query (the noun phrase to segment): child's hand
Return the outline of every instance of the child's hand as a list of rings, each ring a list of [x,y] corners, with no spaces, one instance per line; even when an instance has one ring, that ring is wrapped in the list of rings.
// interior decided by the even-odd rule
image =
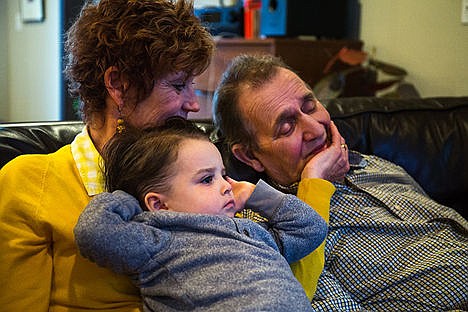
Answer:
[[[244,209],[245,204],[248,199],[251,195],[255,188],[255,185],[251,183],[245,181],[241,181],[239,182],[229,177],[227,177],[227,181],[229,182],[232,187],[236,208],[238,212]]]

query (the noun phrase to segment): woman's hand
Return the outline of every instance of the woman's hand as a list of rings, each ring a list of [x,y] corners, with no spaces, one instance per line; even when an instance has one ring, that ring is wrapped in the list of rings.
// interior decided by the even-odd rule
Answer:
[[[348,148],[343,137],[340,134],[337,128],[333,122],[330,123],[330,130],[331,142],[328,147],[311,158],[304,168],[301,175],[301,179],[308,178],[321,178],[332,182],[336,181],[339,182],[343,180],[350,167],[348,157]]]
[[[253,192],[255,188],[255,185],[249,182],[243,181],[237,181],[229,177],[225,178],[231,186],[234,197],[237,212],[243,210],[246,202]]]

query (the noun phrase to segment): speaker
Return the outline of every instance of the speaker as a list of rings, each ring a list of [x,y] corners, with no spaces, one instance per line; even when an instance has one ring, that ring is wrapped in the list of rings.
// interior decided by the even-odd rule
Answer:
[[[359,0],[262,0],[260,34],[265,37],[283,37],[314,36],[320,39],[359,39],[360,9]]]

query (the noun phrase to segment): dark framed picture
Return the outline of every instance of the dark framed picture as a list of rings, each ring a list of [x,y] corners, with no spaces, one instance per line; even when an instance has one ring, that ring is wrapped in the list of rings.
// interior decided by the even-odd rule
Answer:
[[[38,23],[43,22],[45,17],[44,14],[44,0],[20,0],[21,4],[21,11],[22,19],[23,23]]]

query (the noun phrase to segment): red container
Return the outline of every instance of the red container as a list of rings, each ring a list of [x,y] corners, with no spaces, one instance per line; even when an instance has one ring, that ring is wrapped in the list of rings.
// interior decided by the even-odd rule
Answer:
[[[260,24],[261,0],[244,0],[244,38],[249,39],[258,38],[260,31]]]

